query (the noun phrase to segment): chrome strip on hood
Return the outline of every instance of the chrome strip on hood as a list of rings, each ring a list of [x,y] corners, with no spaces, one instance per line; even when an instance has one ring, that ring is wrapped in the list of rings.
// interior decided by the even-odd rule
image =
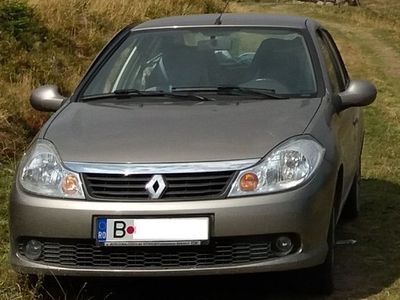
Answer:
[[[252,166],[257,163],[260,159],[248,159],[246,160],[218,161],[208,162],[175,163],[144,164],[131,164],[129,163],[125,164],[117,163],[97,163],[75,162],[64,162],[65,167],[72,171],[80,173],[90,173],[113,174],[122,174],[126,175],[135,174],[160,174],[183,173],[213,172],[222,171],[235,171],[244,169]]]

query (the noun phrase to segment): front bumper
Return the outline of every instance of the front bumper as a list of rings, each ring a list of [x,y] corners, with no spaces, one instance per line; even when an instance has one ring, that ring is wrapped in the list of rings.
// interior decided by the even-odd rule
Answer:
[[[311,267],[320,264],[324,261],[328,248],[326,240],[336,180],[336,173],[328,162],[324,161],[313,178],[304,185],[294,190],[268,195],[212,200],[166,202],[103,202],[51,199],[28,194],[21,190],[17,182],[14,187],[10,202],[11,260],[11,264],[18,272],[63,275],[100,276],[152,276],[175,275],[195,275],[279,271]],[[100,215],[115,216],[164,216],[209,215],[213,216],[211,238],[266,235],[285,233],[293,233],[299,236],[300,240],[299,250],[286,256],[254,262],[225,265],[186,267],[135,268],[90,266],[66,266],[29,260],[18,251],[18,243],[21,238],[30,237],[40,239],[52,238],[74,240],[94,240],[93,218]]]

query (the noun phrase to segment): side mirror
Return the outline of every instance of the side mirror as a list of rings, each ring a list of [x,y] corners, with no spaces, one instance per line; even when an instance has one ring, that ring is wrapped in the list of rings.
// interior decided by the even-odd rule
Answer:
[[[45,85],[38,88],[33,91],[30,98],[30,102],[33,108],[40,111],[54,112],[60,108],[62,104],[67,98],[62,96],[59,92],[58,87],[54,85]]]
[[[352,80],[349,85],[347,89],[339,94],[340,99],[341,101],[340,105],[340,109],[343,110],[350,107],[354,107],[365,106],[371,104],[375,100],[377,93],[376,87],[370,82],[365,80]]]

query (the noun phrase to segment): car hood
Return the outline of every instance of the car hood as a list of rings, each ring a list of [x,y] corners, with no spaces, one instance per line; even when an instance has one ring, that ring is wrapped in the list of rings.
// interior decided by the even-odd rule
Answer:
[[[308,99],[260,100],[200,102],[136,102],[132,99],[115,101],[105,100],[84,103],[80,102],[69,103],[54,119],[47,129],[44,137],[54,143],[63,161],[122,163],[157,163],[214,161],[258,158],[262,157],[278,144],[290,137],[303,133],[319,106],[321,98]]]

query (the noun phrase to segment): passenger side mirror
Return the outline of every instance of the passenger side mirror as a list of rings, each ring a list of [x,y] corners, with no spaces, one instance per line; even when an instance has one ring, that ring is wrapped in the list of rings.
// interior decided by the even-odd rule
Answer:
[[[40,111],[54,112],[60,108],[62,104],[67,98],[61,95],[57,86],[53,85],[45,85],[38,88],[33,91],[30,98],[30,102],[33,108]]]
[[[350,107],[356,107],[365,106],[371,104],[375,100],[377,93],[376,87],[370,82],[365,80],[352,80],[349,85],[347,89],[339,94],[340,99],[341,101],[340,105],[340,109],[343,110]]]

